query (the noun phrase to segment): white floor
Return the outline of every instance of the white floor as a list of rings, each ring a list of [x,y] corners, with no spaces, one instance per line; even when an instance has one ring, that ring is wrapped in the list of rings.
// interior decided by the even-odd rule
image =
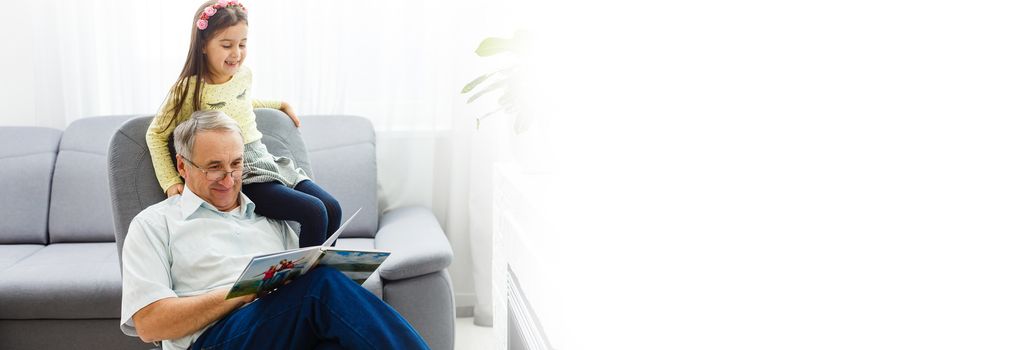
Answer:
[[[460,318],[456,318],[455,338],[455,350],[494,350],[494,332],[492,327],[481,327],[473,324],[473,317],[464,317]]]

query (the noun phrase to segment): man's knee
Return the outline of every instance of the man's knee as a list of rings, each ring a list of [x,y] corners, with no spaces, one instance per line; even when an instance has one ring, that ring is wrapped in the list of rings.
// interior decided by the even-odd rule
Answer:
[[[351,285],[355,286],[355,283],[341,272],[335,269],[324,266],[319,266],[309,271],[306,277],[311,279],[311,283],[314,288],[329,287],[338,287],[347,288]]]

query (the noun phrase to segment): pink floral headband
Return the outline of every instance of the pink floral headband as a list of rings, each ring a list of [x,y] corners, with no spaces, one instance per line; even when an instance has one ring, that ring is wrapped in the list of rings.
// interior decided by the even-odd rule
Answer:
[[[217,13],[217,10],[223,8],[232,6],[234,7],[238,7],[241,11],[246,12],[245,7],[236,0],[218,0],[218,2],[212,5],[205,8],[196,23],[196,25],[199,30],[203,30],[207,28],[208,24],[208,19]]]

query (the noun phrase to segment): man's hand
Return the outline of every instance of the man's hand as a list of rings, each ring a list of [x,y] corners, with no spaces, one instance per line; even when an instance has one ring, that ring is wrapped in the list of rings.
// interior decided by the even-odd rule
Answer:
[[[247,296],[240,298],[224,299],[230,288],[221,288],[202,295],[186,297],[172,297],[158,300],[141,309],[132,316],[138,335],[145,342],[179,338],[197,331],[220,319],[234,310],[254,300],[253,296]]]
[[[172,196],[181,194],[183,190],[183,184],[174,184],[167,188],[166,192],[167,198],[172,197]]]
[[[294,123],[295,127],[300,127],[300,121],[298,117],[296,115],[291,105],[290,105],[286,102],[283,101],[281,105],[280,110],[285,113],[291,118]]]

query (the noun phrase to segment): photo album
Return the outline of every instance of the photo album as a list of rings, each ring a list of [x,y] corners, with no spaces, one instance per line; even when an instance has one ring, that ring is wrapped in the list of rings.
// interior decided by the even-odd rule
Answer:
[[[318,246],[295,249],[253,257],[227,295],[226,299],[253,294],[262,294],[271,292],[287,282],[307,273],[313,268],[319,266],[338,270],[360,285],[372,275],[390,254],[391,252],[371,250],[352,250],[340,249],[333,246],[340,234],[356,216],[360,211],[361,207],[349,217],[322,245]]]

